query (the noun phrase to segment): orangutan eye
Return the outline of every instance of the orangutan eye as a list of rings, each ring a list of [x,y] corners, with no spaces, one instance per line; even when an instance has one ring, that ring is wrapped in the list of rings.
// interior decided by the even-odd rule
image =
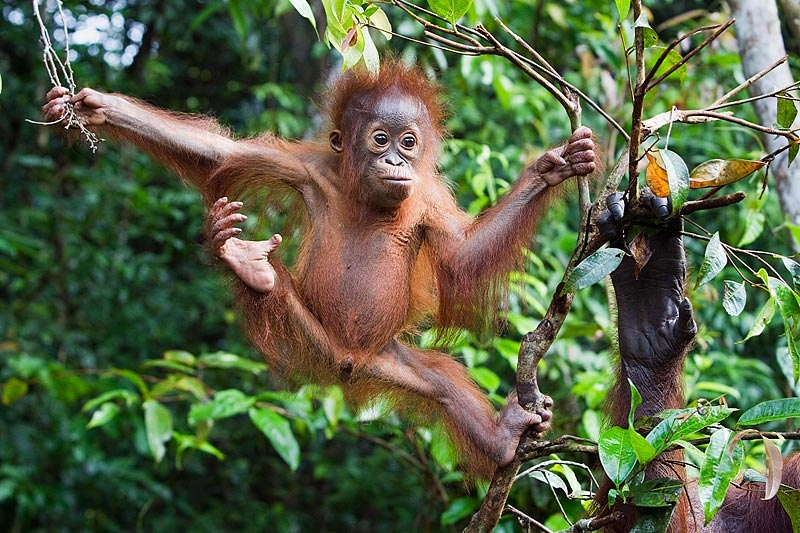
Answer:
[[[411,149],[415,147],[417,143],[417,142],[416,138],[412,135],[405,135],[401,141],[401,143],[404,148]]]
[[[373,139],[376,144],[377,145],[382,147],[388,145],[389,141],[389,138],[387,134],[383,133],[378,133],[374,135]]]

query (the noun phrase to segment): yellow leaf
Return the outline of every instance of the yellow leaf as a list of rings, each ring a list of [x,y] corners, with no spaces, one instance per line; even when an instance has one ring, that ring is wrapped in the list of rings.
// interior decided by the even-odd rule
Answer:
[[[670,194],[668,176],[667,172],[662,162],[660,153],[656,150],[644,154],[648,157],[649,162],[646,168],[646,180],[648,185],[654,194],[659,197],[669,197]]]
[[[740,180],[765,166],[764,161],[756,161],[740,159],[732,159],[728,160],[714,159],[705,162],[697,166],[690,174],[690,188],[694,189],[723,186]]]

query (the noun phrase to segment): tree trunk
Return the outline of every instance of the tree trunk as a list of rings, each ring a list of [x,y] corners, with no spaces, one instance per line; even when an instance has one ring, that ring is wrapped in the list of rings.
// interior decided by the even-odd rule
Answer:
[[[750,77],[766,68],[786,54],[777,7],[775,0],[729,0],[736,20],[735,29],[745,76]],[[788,152],[783,152],[772,165],[772,176],[774,185],[777,191],[783,212],[789,222],[795,225],[800,225],[800,163],[796,160],[788,167]],[[793,81],[788,63],[784,63],[749,87],[750,93],[753,97],[790,85]],[[759,122],[766,126],[772,126],[776,123],[777,107],[775,99],[763,99],[754,103]],[[765,136],[764,141],[767,151],[771,152],[785,145],[787,141],[783,137]]]
[[[800,0],[780,0],[780,7],[784,21],[788,29],[795,41],[800,41]]]

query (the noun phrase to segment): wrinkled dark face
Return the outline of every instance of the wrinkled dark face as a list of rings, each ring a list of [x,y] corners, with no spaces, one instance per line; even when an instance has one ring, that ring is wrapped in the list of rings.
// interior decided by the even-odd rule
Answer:
[[[362,170],[357,177],[359,188],[366,196],[367,202],[372,206],[386,208],[396,207],[409,197],[420,180],[419,169],[423,151],[423,128],[429,128],[427,113],[422,103],[415,97],[394,94],[381,97],[372,109],[365,112],[367,116],[352,140],[353,146],[348,147],[352,152],[352,156],[358,159],[356,166]],[[337,150],[337,142],[341,140],[340,132],[332,132],[331,137],[331,145]]]

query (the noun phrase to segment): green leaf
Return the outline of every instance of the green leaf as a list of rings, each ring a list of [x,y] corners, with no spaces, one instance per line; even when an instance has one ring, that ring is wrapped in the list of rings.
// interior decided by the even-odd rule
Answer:
[[[501,384],[501,379],[494,371],[482,366],[480,367],[470,368],[469,372],[474,381],[480,386],[490,392],[495,392]]]
[[[181,350],[169,350],[163,353],[163,359],[181,364],[187,366],[195,366],[197,362],[197,358],[191,353],[187,351]]]
[[[778,93],[777,102],[777,122],[780,127],[786,129],[791,129],[798,112],[796,104],[787,92]]]
[[[155,401],[150,400],[143,403],[144,417],[147,440],[151,453],[156,462],[160,462],[164,457],[166,450],[165,443],[171,439],[173,426],[171,414],[168,409],[161,404]]]
[[[630,406],[628,416],[628,424],[629,428],[633,428],[635,421],[635,412],[636,410],[642,402],[642,397],[632,380],[628,379],[629,388],[631,396]]]
[[[631,498],[634,504],[638,507],[670,507],[676,505],[680,496],[684,489],[684,482],[678,479],[668,478],[656,478],[635,486],[631,487]]]
[[[768,289],[774,300],[783,319],[785,333],[785,337],[789,354],[793,364],[793,371],[795,382],[800,378],[800,347],[798,347],[798,329],[800,314],[800,303],[798,303],[798,295],[781,280],[767,275],[765,269],[760,269],[758,275],[767,283]]]
[[[641,435],[635,430],[635,411],[642,402],[642,397],[632,381],[628,380],[631,397],[628,419],[628,425],[629,439],[640,464],[647,464],[656,454],[654,447]]]
[[[205,400],[209,395],[203,382],[196,377],[183,374],[170,374],[165,379],[160,381],[154,385],[151,391],[151,397],[158,398],[177,391],[190,392],[197,400]]]
[[[316,22],[313,11],[307,0],[290,0],[290,2],[294,8],[300,15],[308,20],[311,24],[314,30],[317,31],[317,27]]]
[[[455,524],[462,519],[473,514],[477,508],[477,503],[474,497],[460,497],[452,501],[448,507],[442,514],[440,520],[443,526]]]
[[[390,40],[392,36],[392,26],[385,12],[373,4],[376,9],[373,13],[369,15],[369,23],[378,29],[382,36],[388,40]]]
[[[143,398],[149,398],[149,388],[141,377],[136,373],[130,370],[124,369],[112,369],[111,373],[122,377],[129,381],[136,386]]]
[[[547,485],[552,490],[562,490],[565,494],[570,495],[570,491],[565,481],[557,474],[549,470],[537,469],[530,473],[528,476]]]
[[[753,242],[762,234],[766,220],[766,216],[761,211],[754,209],[747,209],[745,212],[745,230],[737,245],[739,247],[743,247]]]
[[[794,329],[797,325],[800,314],[800,305],[796,294],[782,279],[771,277],[767,277],[770,292],[774,297],[780,311],[784,318],[790,323],[790,327],[787,332]]]
[[[643,40],[645,48],[651,47],[657,43],[658,39],[658,35],[649,24],[647,16],[646,10],[643,10],[640,16],[634,23],[634,28],[642,29],[643,35]]]
[[[619,16],[620,20],[624,20],[628,15],[630,11],[631,4],[631,0],[615,0],[617,9]]]
[[[719,274],[727,263],[727,256],[721,244],[720,240],[719,233],[715,232],[709,241],[706,248],[703,261],[699,269],[697,287],[701,286],[711,280]]]
[[[267,438],[273,447],[281,457],[289,466],[293,472],[298,468],[300,459],[300,448],[291,429],[289,422],[286,418],[272,410],[253,407],[248,412],[252,422]]]
[[[744,459],[744,448],[740,440],[736,440],[732,447],[731,442],[735,437],[734,433],[726,428],[721,428],[713,433],[706,450],[706,458],[700,470],[700,476],[698,480],[698,496],[703,506],[706,524],[714,517],[722,505],[730,483],[737,474]]]
[[[11,405],[23,397],[28,391],[28,385],[26,382],[15,377],[12,377],[7,380],[3,386],[1,400],[3,405]]]
[[[640,434],[631,426],[628,430],[630,443],[636,455],[638,462],[643,465],[648,464],[657,454],[655,447],[643,436]]]
[[[176,372],[187,374],[192,374],[196,371],[192,366],[188,366],[174,361],[160,359],[155,360],[149,360],[144,363],[144,367],[149,368],[153,367],[162,368]]]
[[[378,51],[375,45],[369,30],[364,30],[360,35],[364,42],[362,58],[367,68],[370,72],[378,72],[380,67],[380,60]]]
[[[119,406],[113,402],[105,402],[96,410],[95,410],[90,420],[85,428],[90,429],[102,426],[114,419],[119,411]]]
[[[139,397],[133,392],[127,389],[114,389],[105,392],[86,402],[82,408],[83,413],[89,411],[105,403],[115,399],[120,398],[129,406],[133,404]]]
[[[254,374],[259,374],[266,371],[266,365],[263,363],[244,358],[237,355],[224,352],[217,352],[203,355],[198,359],[201,366],[213,368],[234,369],[240,370]]]
[[[769,400],[758,404],[744,412],[739,419],[738,424],[744,426],[750,426],[772,421],[800,417],[800,398],[795,397],[781,399]]]
[[[332,388],[327,390],[322,401],[323,412],[325,413],[329,428],[334,429],[337,427],[345,406],[342,391],[338,388]]]
[[[655,61],[661,59],[660,65],[654,76],[655,77],[661,76],[681,62],[683,58],[677,50],[657,45],[654,43],[648,50],[648,65],[655,66]],[[687,72],[687,68],[685,64],[670,73],[669,79],[675,80],[682,84],[685,79]]]
[[[690,187],[688,167],[681,157],[676,153],[670,150],[662,149],[660,153],[668,179],[672,209],[671,215],[674,216],[678,213],[688,197]]]
[[[451,471],[455,469],[458,462],[458,456],[453,444],[445,430],[441,425],[438,425],[431,430],[430,452],[436,463],[446,470]]]
[[[793,533],[800,533],[800,490],[796,489],[788,489],[782,487],[777,496],[782,506],[790,518],[792,526]]]
[[[343,61],[342,69],[347,70],[355,66],[364,59],[364,51],[366,42],[363,36],[363,30],[358,24],[354,24],[349,30],[340,46],[340,50],[342,55]]]
[[[627,430],[617,426],[615,426],[602,431],[598,444],[599,458],[604,469],[610,480],[618,487],[629,477],[634,470],[637,464],[637,457],[630,440],[630,434]]]
[[[586,258],[579,264],[575,268],[570,274],[564,285],[563,293],[575,292],[600,281],[616,269],[621,262],[625,254],[625,251],[615,248],[603,248],[592,254]]]
[[[736,410],[722,406],[712,406],[706,405],[702,407],[675,410],[665,419],[660,422],[647,436],[647,440],[655,447],[656,451],[660,453],[673,444],[687,436],[693,434],[730,416]]]
[[[346,33],[344,21],[345,0],[322,0],[322,4],[325,11],[327,24],[325,35],[329,43],[334,45],[339,50],[337,43],[340,43]],[[348,28],[351,25],[347,24]]]
[[[569,465],[555,461],[549,472],[552,473],[560,473],[566,481],[569,487],[568,489],[565,484],[564,492],[571,498],[579,498],[589,493],[586,491],[576,475],[574,469]],[[538,467],[542,467],[541,462],[538,466]]]
[[[241,391],[237,389],[228,389],[217,392],[211,402],[192,405],[187,419],[192,426],[203,420],[215,420],[230,417],[247,411],[252,407],[255,402],[255,398],[246,395]]]
[[[178,451],[176,455],[180,458],[186,450],[191,449],[197,450],[213,456],[220,460],[224,460],[225,456],[220,450],[205,440],[198,439],[195,435],[189,435],[173,432],[173,438],[177,445]]]
[[[772,319],[775,311],[775,301],[773,297],[770,297],[760,310],[753,323],[750,330],[741,342],[744,342],[753,337],[760,335]]]
[[[232,0],[227,3],[230,16],[233,23],[234,29],[238,37],[243,41],[246,39],[248,31],[247,17],[239,2],[234,0]]]
[[[800,265],[795,260],[781,255],[781,259],[784,266],[790,273],[792,277],[792,282],[795,287],[796,288],[800,287]]]
[[[724,293],[722,305],[726,312],[731,316],[739,316],[744,309],[747,301],[747,296],[744,282],[737,283],[729,280],[724,280]]]
[[[467,12],[472,4],[472,0],[428,0],[428,4],[432,11],[441,17],[455,25]]]

